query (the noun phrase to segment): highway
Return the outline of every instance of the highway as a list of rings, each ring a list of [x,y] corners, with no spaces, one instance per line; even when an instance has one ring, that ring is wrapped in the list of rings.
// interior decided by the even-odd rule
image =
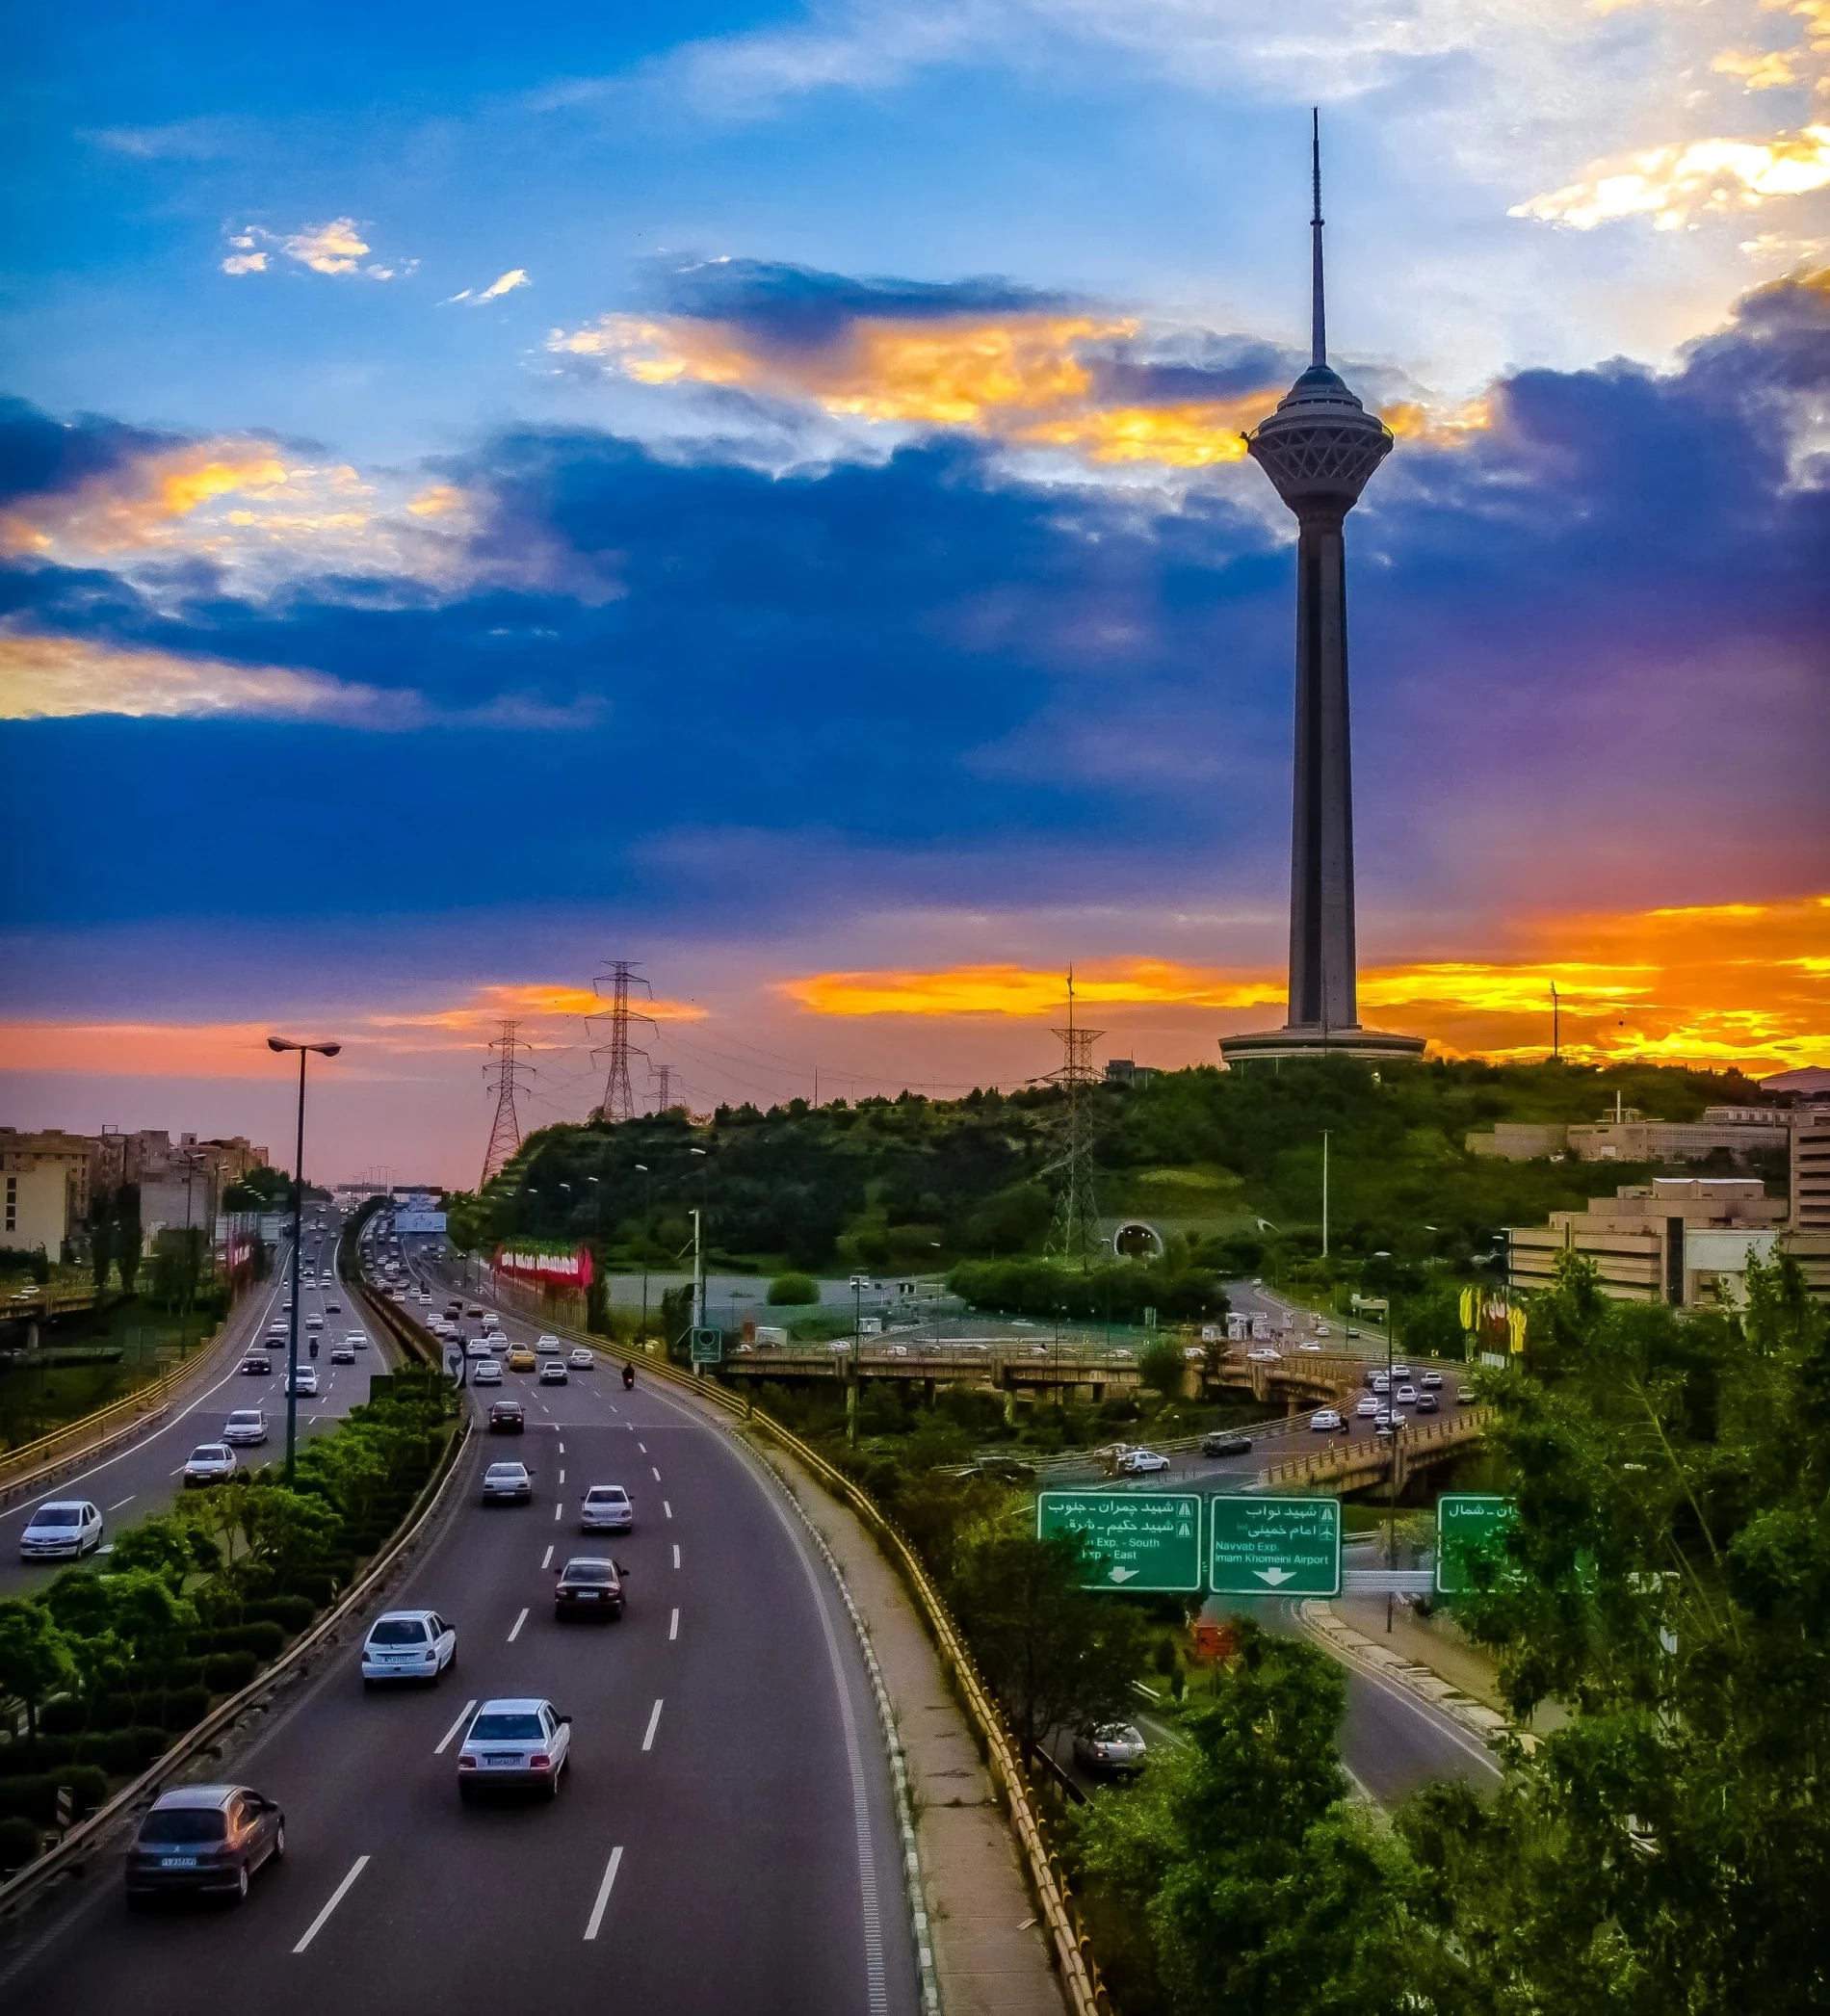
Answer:
[[[248,1346],[260,1343],[271,1322],[281,1316],[289,1280],[290,1244],[282,1247],[273,1276],[244,1299],[187,1381],[170,1419],[128,1447],[76,1471],[0,1512],[0,1596],[21,1596],[50,1581],[67,1563],[20,1562],[17,1538],[39,1503],[86,1498],[103,1509],[105,1551],[122,1526],[168,1508],[182,1489],[179,1474],[194,1446],[219,1437],[229,1411],[259,1405],[269,1415],[270,1440],[243,1451],[243,1461],[251,1469],[284,1456],[284,1347],[274,1340],[271,1376],[244,1375],[238,1370]],[[308,1363],[304,1319],[314,1313],[326,1317],[318,1366],[320,1394],[298,1401],[300,1441],[327,1427],[367,1398],[369,1377],[390,1363],[388,1349],[379,1336],[347,1367],[329,1363],[330,1340],[369,1327],[340,1282],[301,1289],[300,1360]],[[320,1243],[306,1225],[302,1258],[334,1267],[337,1218],[331,1214]],[[341,1314],[326,1313],[334,1302]]]
[[[642,1382],[628,1396],[610,1362],[557,1388],[510,1373],[500,1390],[524,1400],[530,1425],[521,1438],[476,1435],[436,1532],[381,1607],[434,1606],[458,1628],[458,1663],[437,1687],[365,1695],[356,1671],[357,1632],[217,1773],[251,1782],[286,1809],[288,1857],[260,1875],[243,1907],[129,1914],[120,1896],[118,1852],[96,1859],[75,1899],[34,1921],[0,1961],[0,1998],[13,2016],[191,2015],[258,1995],[278,2015],[545,2005],[794,2016],[908,2016],[918,2007],[907,1899],[879,1726],[849,1619],[806,1535],[749,1453],[690,1404]],[[460,1805],[454,1739],[469,1703],[498,1695],[544,1694],[573,1718],[573,1768],[556,1802]],[[620,1623],[561,1625],[551,1616],[551,1578],[569,1555],[607,1549],[629,1567],[630,1608]],[[637,1502],[637,1531],[613,1542],[578,1534],[576,1505],[591,1482],[622,1482]],[[533,1505],[484,1508],[477,1485],[484,1463],[517,1455],[536,1472]]]

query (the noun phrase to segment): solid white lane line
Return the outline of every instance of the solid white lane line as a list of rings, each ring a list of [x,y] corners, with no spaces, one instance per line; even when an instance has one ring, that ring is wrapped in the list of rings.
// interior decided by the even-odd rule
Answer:
[[[670,1503],[664,1499],[664,1511],[667,1519],[671,1520],[673,1516],[671,1509]]]
[[[109,1505],[107,1509],[111,1512],[132,1502],[138,1494],[129,1494],[128,1496]]]
[[[679,1544],[675,1543],[672,1549],[672,1565],[677,1570],[681,1564]]]
[[[368,1864],[371,1857],[365,1854],[359,1856],[292,1951],[296,1954],[303,1953]]]
[[[477,1706],[475,1699],[467,1702],[462,1710],[434,1750],[434,1756],[442,1755],[453,1741],[463,1727]]]
[[[554,1545],[550,1543],[545,1551],[541,1564],[542,1571],[549,1569],[555,1550]]]
[[[596,1896],[593,1908],[583,1938],[588,1942],[596,1941],[623,1854],[623,1847],[618,1846],[614,1848]]]
[[[515,1641],[527,1618],[529,1611],[527,1608],[523,1608],[509,1634],[507,1641],[510,1643]]]
[[[663,1708],[663,1701],[658,1698],[654,1704],[641,1746],[643,1753],[651,1750]]]
[[[670,1642],[677,1640],[679,1625],[680,1611],[676,1606],[671,1611],[668,1638]]]

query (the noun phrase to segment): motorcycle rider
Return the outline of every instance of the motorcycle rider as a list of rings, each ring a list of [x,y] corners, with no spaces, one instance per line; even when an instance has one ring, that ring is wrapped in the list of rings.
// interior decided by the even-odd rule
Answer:
[[[625,1390],[632,1390],[635,1383],[635,1369],[632,1362],[625,1361],[622,1370],[622,1382]]]

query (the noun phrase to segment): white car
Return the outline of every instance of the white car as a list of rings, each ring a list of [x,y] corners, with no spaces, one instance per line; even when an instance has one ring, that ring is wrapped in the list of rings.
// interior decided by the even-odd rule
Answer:
[[[317,1372],[314,1366],[308,1364],[300,1366],[289,1375],[290,1392],[297,1397],[316,1397],[319,1389]]]
[[[563,1358],[548,1358],[539,1367],[539,1383],[569,1383],[568,1370]]]
[[[501,1365],[493,1356],[473,1365],[470,1374],[471,1384],[478,1386],[493,1385],[500,1386],[503,1382],[503,1373]]]
[[[1337,1409],[1324,1407],[1316,1411],[1310,1418],[1309,1426],[1312,1431],[1338,1431],[1345,1427],[1346,1424],[1343,1417]]]
[[[223,1441],[199,1446],[195,1449],[183,1468],[184,1486],[204,1485],[223,1481],[235,1476],[240,1466],[233,1450]]]
[[[371,1629],[361,1650],[361,1674],[366,1687],[379,1681],[416,1679],[434,1680],[456,1662],[457,1644],[455,1629],[436,1612],[427,1609],[385,1612]]]
[[[1378,1401],[1369,1394],[1360,1400],[1355,1410],[1357,1417],[1370,1419],[1375,1417],[1378,1411]]]
[[[1171,1469],[1170,1458],[1147,1448],[1129,1449],[1119,1459],[1118,1467],[1123,1474],[1134,1476],[1158,1474]]]
[[[634,1506],[623,1486],[612,1484],[589,1486],[581,1505],[580,1525],[582,1531],[631,1532],[634,1525]]]
[[[537,1354],[562,1352],[563,1348],[561,1341],[558,1337],[548,1333],[540,1336],[536,1339],[534,1348]]]
[[[1297,1348],[1299,1352],[1321,1353],[1322,1348],[1319,1343],[1305,1342],[1298,1342]]]
[[[1281,1354],[1275,1348],[1262,1347],[1246,1352],[1247,1362],[1280,1362]]]
[[[309,1331],[323,1330],[325,1319],[322,1314],[312,1313],[305,1317],[305,1328]]]
[[[491,1346],[485,1338],[472,1338],[465,1344],[465,1352],[467,1357],[473,1360],[485,1359],[491,1356]]]
[[[539,1789],[556,1797],[569,1754],[570,1717],[558,1713],[550,1702],[540,1698],[515,1697],[484,1701],[464,1735],[458,1765],[459,1795],[468,1800],[484,1785]]]
[[[532,1502],[532,1476],[526,1465],[518,1461],[504,1461],[490,1464],[484,1472],[482,1488],[484,1503]]]
[[[575,1348],[568,1354],[567,1363],[572,1370],[588,1371],[593,1370],[595,1365],[594,1355],[589,1348],[581,1347]]]
[[[20,1557],[22,1561],[58,1558],[79,1559],[100,1544],[103,1530],[101,1512],[92,1503],[79,1501],[56,1501],[39,1505],[20,1535]]]
[[[353,1349],[359,1350],[367,1348],[369,1341],[365,1333],[361,1331],[346,1332],[345,1342]]]
[[[346,1343],[332,1344],[328,1354],[329,1362],[334,1365],[341,1364],[354,1364],[354,1348]]]
[[[1399,1405],[1410,1405],[1415,1404],[1417,1398],[1416,1390],[1408,1383],[1398,1387],[1396,1401]]]
[[[1412,1375],[1412,1370],[1408,1365],[1401,1362],[1397,1362],[1390,1368],[1393,1378],[1399,1380],[1409,1380]]]
[[[1423,1388],[1434,1390],[1443,1387],[1444,1379],[1442,1373],[1433,1370],[1424,1373],[1419,1382]]]
[[[264,1411],[258,1408],[236,1410],[228,1415],[222,1433],[223,1442],[232,1445],[264,1444],[268,1438],[268,1427]]]

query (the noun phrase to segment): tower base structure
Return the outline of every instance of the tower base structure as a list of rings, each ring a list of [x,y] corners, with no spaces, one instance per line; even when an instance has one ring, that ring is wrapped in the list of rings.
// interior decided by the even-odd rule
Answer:
[[[1368,1062],[1419,1060],[1425,1056],[1425,1037],[1378,1031],[1360,1026],[1288,1025],[1278,1030],[1238,1034],[1220,1039],[1221,1060],[1230,1067],[1262,1060],[1342,1056]]]

